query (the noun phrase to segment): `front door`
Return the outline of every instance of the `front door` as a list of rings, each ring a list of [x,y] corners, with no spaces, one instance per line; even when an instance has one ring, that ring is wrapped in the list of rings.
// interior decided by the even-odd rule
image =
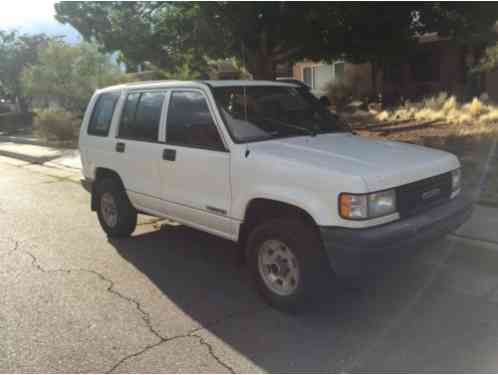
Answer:
[[[163,148],[162,161],[160,165],[162,196],[165,214],[170,215],[178,220],[221,236],[229,238],[235,238],[234,229],[229,215],[230,201],[230,154],[225,147],[210,109],[208,100],[201,90],[192,89],[172,90],[168,98],[166,125],[166,143]]]

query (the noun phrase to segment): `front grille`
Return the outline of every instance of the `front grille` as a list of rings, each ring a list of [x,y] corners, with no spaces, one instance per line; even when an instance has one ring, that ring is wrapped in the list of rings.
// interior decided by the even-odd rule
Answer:
[[[408,184],[396,188],[397,207],[401,218],[411,216],[426,210],[447,200],[451,197],[452,185],[451,171],[440,175],[435,176]]]

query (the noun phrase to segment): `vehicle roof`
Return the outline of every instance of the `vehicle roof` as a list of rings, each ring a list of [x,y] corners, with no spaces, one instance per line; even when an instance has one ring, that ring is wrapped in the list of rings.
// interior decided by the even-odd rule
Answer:
[[[296,84],[277,81],[251,80],[216,80],[194,81],[164,80],[158,81],[147,81],[128,83],[108,87],[98,90],[101,92],[119,90],[127,88],[140,89],[158,88],[179,87],[205,87],[206,85],[214,87],[249,86],[279,86],[296,87]]]

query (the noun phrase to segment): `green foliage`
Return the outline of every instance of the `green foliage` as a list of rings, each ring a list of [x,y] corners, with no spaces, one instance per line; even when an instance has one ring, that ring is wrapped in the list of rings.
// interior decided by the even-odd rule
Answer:
[[[22,111],[26,111],[29,101],[22,91],[21,82],[21,75],[24,68],[37,61],[38,51],[47,45],[49,38],[43,34],[34,35],[30,36],[26,35],[22,35],[15,31],[7,32],[0,30],[0,84],[3,94],[11,97],[19,102]]]
[[[5,113],[0,113],[0,131],[10,132],[26,127],[30,127],[33,122],[33,113],[29,112],[22,113],[14,112],[9,112]]]
[[[175,71],[178,66],[188,63],[192,70],[202,71],[206,64],[199,48],[193,48],[187,44],[185,39],[189,38],[194,25],[192,15],[194,10],[180,4],[171,4],[166,2],[60,2],[55,5],[57,11],[56,17],[60,22],[72,24],[88,41],[95,41],[104,47],[109,52],[120,51],[120,62],[124,62],[130,71],[134,71],[145,62],[149,62],[160,69],[171,70]]]
[[[116,64],[111,61],[109,56],[100,53],[95,45],[87,43],[82,43],[75,45],[70,45],[60,40],[52,40],[39,54],[39,62],[25,69],[22,75],[22,81],[25,92],[31,96],[37,98],[38,106],[47,107],[54,104],[66,110],[74,112],[83,112],[91,96],[95,89],[114,84],[120,80],[122,74]]]
[[[108,51],[120,51],[123,59],[132,68],[149,61],[161,69],[172,70],[187,63],[191,72],[205,72],[206,57],[213,59],[235,57],[245,65],[255,78],[274,79],[276,65],[306,58],[314,60],[334,60],[341,56],[357,62],[369,61],[378,66],[403,57],[410,51],[418,35],[425,32],[440,31],[453,37],[470,36],[477,38],[482,32],[487,31],[498,17],[498,6],[493,4],[451,3],[410,3],[401,5],[381,4],[364,4],[355,7],[343,2],[305,3],[268,2],[60,2],[55,5],[57,20],[73,25],[87,40],[96,40]]]
[[[6,104],[0,102],[0,114],[9,112],[11,111],[10,107]]]
[[[498,43],[491,46],[487,47],[485,51],[483,56],[479,62],[476,70],[479,71],[483,72],[495,70],[498,66]]]
[[[54,140],[65,141],[74,140],[77,136],[81,122],[81,118],[75,114],[64,110],[52,110],[48,109],[37,112],[34,124],[34,128],[37,133],[49,140],[56,139]]]

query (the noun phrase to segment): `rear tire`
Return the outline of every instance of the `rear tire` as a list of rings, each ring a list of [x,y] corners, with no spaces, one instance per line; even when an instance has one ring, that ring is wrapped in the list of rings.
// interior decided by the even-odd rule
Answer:
[[[137,222],[137,211],[131,204],[126,193],[119,181],[115,178],[105,178],[97,184],[95,193],[96,195],[96,210],[100,224],[109,237],[128,237],[135,230]]]
[[[247,245],[248,262],[253,280],[263,299],[276,309],[287,312],[296,312],[304,309],[314,302],[326,297],[326,292],[332,289],[333,274],[327,258],[324,253],[321,241],[318,233],[312,225],[296,219],[273,219],[258,226],[250,233]]]

